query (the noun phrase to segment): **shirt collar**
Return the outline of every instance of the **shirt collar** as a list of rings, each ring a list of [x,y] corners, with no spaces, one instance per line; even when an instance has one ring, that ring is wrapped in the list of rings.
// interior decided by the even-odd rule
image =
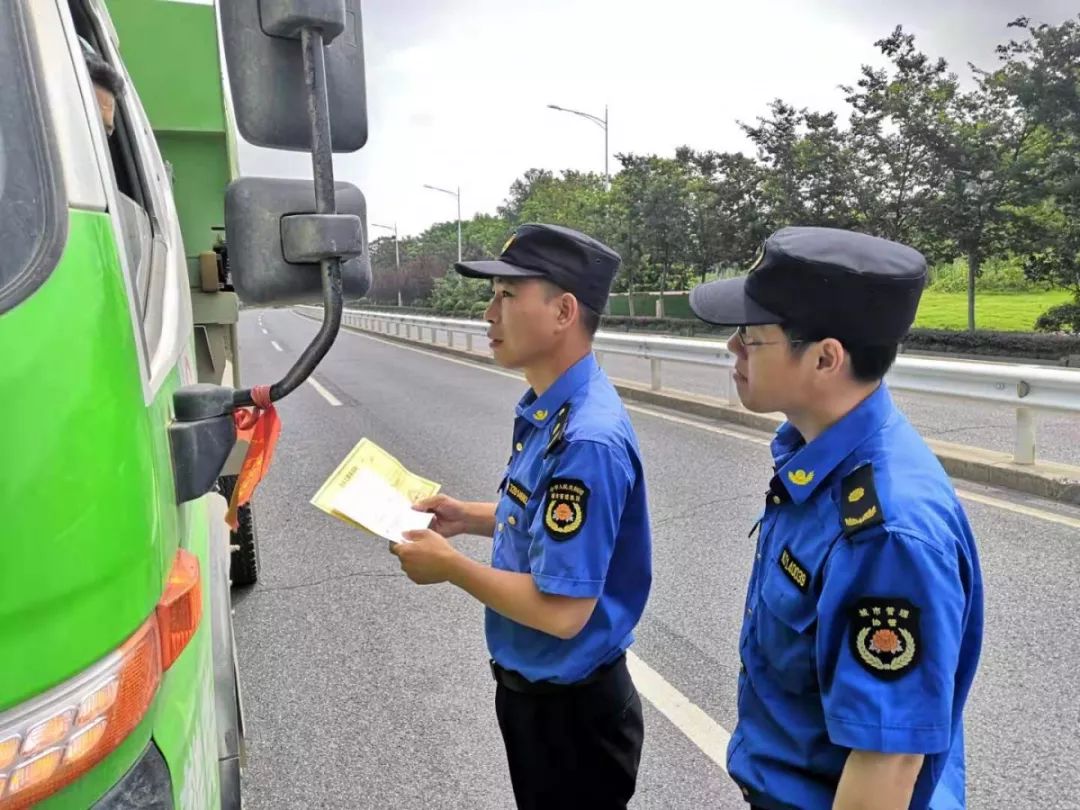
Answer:
[[[787,421],[778,430],[771,446],[777,472],[770,484],[770,492],[784,501],[790,500],[798,504],[807,500],[824,480],[867,438],[880,429],[894,409],[893,399],[883,381],[873,393],[809,444],[802,444],[801,434]]]
[[[516,410],[518,416],[527,420],[537,427],[542,427],[555,416],[556,411],[572,397],[591,377],[599,368],[594,355],[590,352],[565,371],[541,396],[537,397],[534,391],[530,389],[521,399]]]

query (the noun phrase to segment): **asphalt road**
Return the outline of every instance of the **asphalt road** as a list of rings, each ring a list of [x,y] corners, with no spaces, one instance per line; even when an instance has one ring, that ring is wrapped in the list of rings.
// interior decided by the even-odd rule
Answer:
[[[236,596],[236,629],[247,722],[246,804],[250,808],[513,808],[496,720],[479,604],[450,586],[417,587],[406,579],[383,542],[330,519],[308,503],[317,488],[361,437],[368,436],[458,498],[491,500],[508,453],[512,408],[524,389],[518,378],[345,332],[315,374],[339,407],[307,384],[279,405],[284,428],[272,470],[254,498],[263,569],[258,586]],[[966,715],[970,808],[1080,808],[1080,695],[1077,578],[1080,573],[1080,510],[957,482],[978,538],[986,586],[987,626],[984,654]],[[767,436],[671,414],[632,410],[643,451],[654,522],[654,588],[633,649],[638,657],[725,730],[733,728],[738,628],[753,546],[746,538],[769,473]],[[646,700],[646,742],[634,808],[744,808],[742,797],[722,769],[677,725]],[[270,382],[284,373],[318,326],[289,311],[244,312],[240,323],[244,382]],[[466,537],[458,546],[479,559],[489,559],[489,541]]]

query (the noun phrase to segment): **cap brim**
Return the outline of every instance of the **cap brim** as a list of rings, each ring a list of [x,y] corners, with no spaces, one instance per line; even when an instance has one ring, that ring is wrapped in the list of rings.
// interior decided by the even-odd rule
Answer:
[[[781,324],[784,319],[761,306],[748,296],[745,289],[747,276],[736,278],[719,280],[700,285],[692,290],[689,299],[690,306],[695,315],[703,321],[717,325],[728,326]]]
[[[525,268],[500,260],[489,260],[485,261],[459,262],[454,264],[454,269],[462,275],[471,278],[493,278],[497,277],[512,278],[525,278],[544,277],[543,273]]]

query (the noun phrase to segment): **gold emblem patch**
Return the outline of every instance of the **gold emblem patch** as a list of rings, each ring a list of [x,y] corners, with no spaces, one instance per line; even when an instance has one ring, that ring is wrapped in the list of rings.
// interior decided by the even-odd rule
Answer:
[[[850,503],[858,503],[863,497],[866,491],[861,487],[856,487],[847,494],[847,501]]]
[[[877,515],[878,511],[876,506],[872,506],[860,515],[851,517],[844,517],[844,524],[846,528],[857,528],[869,522]]]
[[[852,608],[850,620],[850,640],[854,658],[872,675],[884,680],[892,680],[898,678],[915,667],[920,660],[922,641],[919,632],[919,609],[905,599],[867,598],[861,600]]]
[[[516,239],[516,234],[512,234],[506,241],[501,249],[500,253],[505,253],[514,242]]]
[[[545,420],[548,414],[548,410],[540,409],[534,412],[533,417],[537,420],[541,421]]]
[[[814,472],[812,471],[808,472],[801,469],[789,471],[787,475],[788,479],[794,484],[800,486],[805,486],[811,483],[814,479]]]
[[[582,481],[575,479],[561,479],[552,479],[548,487],[544,511],[545,525],[554,540],[563,541],[571,539],[583,528],[587,517],[587,507],[590,490]]]

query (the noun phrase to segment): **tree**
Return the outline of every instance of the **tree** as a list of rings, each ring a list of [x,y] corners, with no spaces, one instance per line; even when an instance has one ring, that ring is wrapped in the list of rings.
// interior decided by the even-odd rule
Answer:
[[[1046,282],[1072,291],[1074,303],[1056,307],[1041,317],[1036,327],[1051,330],[1070,328],[1080,332],[1080,26],[1080,17],[1057,26],[1033,25],[1028,18],[1018,18],[1009,26],[1025,31],[1024,40],[1012,40],[998,48],[1002,63],[988,81],[1012,98],[1028,117],[1043,146],[1038,174],[1042,191],[1041,198],[1017,209],[1016,218],[1024,226],[1017,239],[1026,245],[1025,274],[1033,280]]]
[[[612,190],[617,217],[612,217],[613,231],[622,250],[627,291],[632,293],[631,274],[637,275],[639,286],[664,292],[671,284],[685,284],[689,243],[690,222],[689,205],[690,183],[684,167],[674,160],[661,158],[654,155],[642,156],[619,154],[617,158],[622,166]]]
[[[604,241],[606,227],[605,214],[607,194],[604,177],[598,174],[577,172],[568,170],[563,172],[561,177],[550,177],[532,185],[529,196],[523,199],[518,208],[519,222],[540,222],[565,226],[577,230]]]
[[[497,210],[497,215],[514,225],[521,223],[521,209],[524,204],[538,189],[554,180],[554,173],[548,170],[532,168],[526,171],[524,175],[513,182],[510,189],[508,198]]]
[[[845,135],[837,126],[835,113],[819,113],[796,108],[778,99],[770,104],[768,117],[759,117],[757,126],[739,123],[743,130],[758,149],[758,156],[766,171],[761,188],[765,217],[771,229],[793,224],[847,228],[856,224],[855,203],[856,174],[853,157]]]
[[[703,283],[710,271],[738,265],[748,261],[768,232],[762,215],[763,203],[761,189],[765,174],[755,161],[740,153],[697,152],[685,146],[676,150],[676,159],[689,178],[688,192],[690,221],[687,260]]]
[[[858,89],[845,88],[853,108],[851,137],[857,157],[861,218],[871,232],[917,245],[933,261],[949,261],[962,255],[968,262],[968,329],[975,330],[975,283],[985,258],[1006,252],[1014,209],[1031,195],[1032,129],[1026,117],[1009,100],[993,77],[974,68],[978,87],[964,93],[943,59],[932,60],[916,48],[914,36],[897,27],[890,36],[875,43],[892,64],[888,71],[864,67]]]

